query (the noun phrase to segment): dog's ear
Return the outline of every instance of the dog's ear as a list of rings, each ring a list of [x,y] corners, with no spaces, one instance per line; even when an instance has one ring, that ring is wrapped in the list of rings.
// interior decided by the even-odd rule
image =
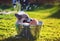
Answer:
[[[18,18],[22,18],[22,15],[15,14],[16,17]]]

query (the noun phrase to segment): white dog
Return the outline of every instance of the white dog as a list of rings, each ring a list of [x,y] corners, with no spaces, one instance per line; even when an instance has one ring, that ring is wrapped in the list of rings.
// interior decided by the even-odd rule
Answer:
[[[27,14],[23,11],[21,11],[16,14],[14,15],[17,17],[17,21],[16,24],[18,24],[22,25],[24,23],[29,23],[31,25],[42,25],[42,24],[41,20],[40,22],[37,20],[30,18],[29,18],[28,14]]]
[[[26,25],[29,29],[30,25],[37,26],[38,28],[38,25],[42,25],[42,22],[34,19],[29,18],[28,14],[27,14],[23,11],[21,11],[15,14],[15,15],[17,19],[16,26],[17,34],[20,34],[20,29],[22,28],[20,28],[24,23],[24,26],[22,27],[26,28]],[[36,29],[37,31],[38,31],[38,29]],[[20,25],[21,25],[21,26],[20,27]],[[40,29],[40,28],[39,27],[39,29]],[[38,33],[38,32],[37,32],[37,33]]]

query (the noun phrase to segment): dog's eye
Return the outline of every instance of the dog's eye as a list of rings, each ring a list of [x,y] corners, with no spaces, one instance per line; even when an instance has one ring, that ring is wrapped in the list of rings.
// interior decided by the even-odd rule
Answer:
[[[14,15],[17,16],[17,14]]]

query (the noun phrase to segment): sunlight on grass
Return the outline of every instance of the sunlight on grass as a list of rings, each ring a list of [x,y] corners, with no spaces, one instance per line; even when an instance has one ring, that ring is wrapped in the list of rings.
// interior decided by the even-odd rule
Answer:
[[[60,19],[50,18],[45,18],[51,15],[51,13],[54,13],[57,9],[56,8],[58,7],[55,7],[51,9],[42,10],[30,12],[32,11],[29,11],[27,12],[31,18],[38,19],[36,20],[41,20],[43,23],[43,25],[40,31],[40,35],[39,38],[38,37],[36,41],[51,41],[55,40],[58,41],[56,40],[60,38]],[[11,36],[16,35],[16,31],[15,27],[16,17],[15,18],[14,14],[4,15],[5,14],[1,15],[0,16],[0,37],[3,37],[1,38],[0,39],[2,39],[7,38]]]

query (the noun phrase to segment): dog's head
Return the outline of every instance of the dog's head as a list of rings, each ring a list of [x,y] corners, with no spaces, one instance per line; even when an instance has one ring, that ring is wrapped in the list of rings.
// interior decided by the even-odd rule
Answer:
[[[18,18],[17,19],[21,20],[20,19],[24,18],[28,18],[28,14],[27,16],[26,13],[23,11],[21,11],[17,13],[14,15]]]

